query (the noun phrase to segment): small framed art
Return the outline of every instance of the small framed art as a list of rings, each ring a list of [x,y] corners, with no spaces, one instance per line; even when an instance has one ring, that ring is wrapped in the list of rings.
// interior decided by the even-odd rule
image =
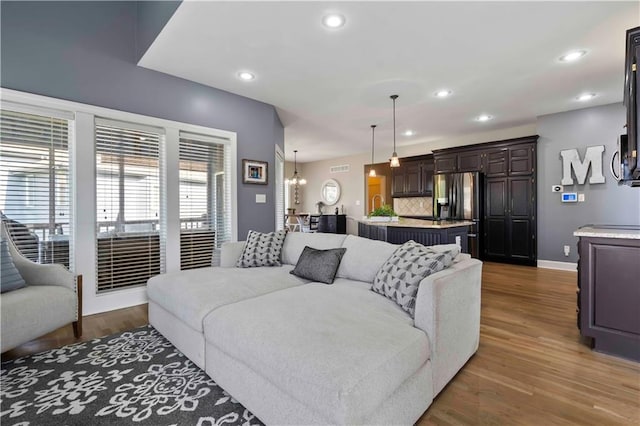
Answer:
[[[266,162],[253,160],[243,159],[243,183],[254,184],[261,184],[265,185],[268,184],[268,163]]]

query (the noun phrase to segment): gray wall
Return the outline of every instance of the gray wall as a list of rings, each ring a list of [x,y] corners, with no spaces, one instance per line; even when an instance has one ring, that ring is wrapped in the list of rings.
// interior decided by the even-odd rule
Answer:
[[[609,171],[609,165],[620,134],[624,133],[625,109],[621,103],[583,109],[538,117],[538,132],[540,136],[538,147],[538,259],[571,262],[577,262],[576,244],[578,239],[572,233],[579,227],[586,224],[599,224],[640,225],[640,189],[617,185]],[[576,192],[585,194],[585,203],[561,203],[560,194],[551,192],[552,185],[560,183],[562,176],[561,150],[577,148],[582,160],[587,146],[604,145],[603,168],[605,184],[588,184],[588,177],[585,185],[564,186],[564,192]],[[563,245],[570,245],[571,253],[569,257],[563,255]]]
[[[275,189],[274,144],[285,146],[282,126],[273,106],[189,81],[136,66],[137,58],[136,40],[138,5],[134,2],[1,2],[1,56],[0,83],[2,87],[146,115],[236,132],[238,141],[238,236],[242,240],[249,229],[264,231],[273,230],[275,222],[274,201]],[[244,158],[269,162],[269,186],[241,184],[241,160]],[[267,204],[255,204],[256,193],[267,193]],[[148,20],[156,24],[147,26],[158,28],[157,16]],[[145,13],[148,6],[140,9],[141,14]]]
[[[136,61],[140,59],[151,45],[181,3],[181,1],[172,1],[167,0],[163,1],[136,1],[137,8],[136,45]]]

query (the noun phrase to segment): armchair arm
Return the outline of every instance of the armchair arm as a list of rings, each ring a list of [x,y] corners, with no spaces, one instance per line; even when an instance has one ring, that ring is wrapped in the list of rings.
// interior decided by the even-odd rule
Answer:
[[[40,264],[32,261],[23,256],[13,242],[12,238],[7,238],[8,246],[11,257],[18,271],[28,285],[54,285],[67,287],[76,293],[76,280],[74,274],[67,270],[63,265],[57,264]]]
[[[434,396],[438,394],[477,350],[479,345],[480,319],[481,281],[482,262],[476,259],[467,258],[456,263],[449,268],[424,279],[420,284],[416,301],[415,318],[415,326],[426,332],[431,344],[431,360],[433,367],[433,376]]]
[[[68,288],[75,292],[76,291],[75,278],[74,274],[67,270],[63,265],[57,264],[41,264],[35,263],[25,258],[14,258],[14,264],[25,281],[29,285],[50,285],[63,286]]]
[[[245,244],[244,240],[240,242],[231,242],[223,243],[221,248],[220,261],[220,267],[228,268],[236,266],[236,262],[242,253]]]

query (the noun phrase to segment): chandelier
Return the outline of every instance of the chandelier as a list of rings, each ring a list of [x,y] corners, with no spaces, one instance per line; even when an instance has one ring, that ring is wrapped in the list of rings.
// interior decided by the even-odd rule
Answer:
[[[297,170],[297,150],[294,150],[294,172],[292,176],[289,180],[289,183],[293,185],[294,189],[294,204],[300,204],[299,195],[299,186],[307,183],[306,179],[302,178],[299,174]]]

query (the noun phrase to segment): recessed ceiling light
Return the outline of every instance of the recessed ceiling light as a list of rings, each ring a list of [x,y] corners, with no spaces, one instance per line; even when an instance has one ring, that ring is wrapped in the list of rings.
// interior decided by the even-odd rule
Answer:
[[[342,27],[345,23],[346,20],[344,16],[339,14],[329,14],[325,16],[324,16],[322,20],[324,26],[328,28],[333,28],[331,29]]]
[[[576,100],[583,102],[588,101],[596,97],[596,94],[594,93],[586,93],[577,97]]]
[[[435,93],[435,96],[441,98],[445,98],[451,95],[452,93],[452,91],[444,89],[445,90],[440,90]]]
[[[241,80],[248,81],[255,79],[255,75],[250,72],[246,71],[242,71],[237,74],[237,75]]]
[[[409,129],[405,131],[402,134],[405,136],[413,136],[417,133],[412,130]]]
[[[573,51],[567,52],[567,53],[563,55],[558,59],[562,62],[572,62],[577,60],[584,56],[587,52],[584,50],[575,50]]]
[[[476,118],[476,121],[481,122],[485,122],[490,120],[493,119],[493,116],[485,114],[481,115]]]

